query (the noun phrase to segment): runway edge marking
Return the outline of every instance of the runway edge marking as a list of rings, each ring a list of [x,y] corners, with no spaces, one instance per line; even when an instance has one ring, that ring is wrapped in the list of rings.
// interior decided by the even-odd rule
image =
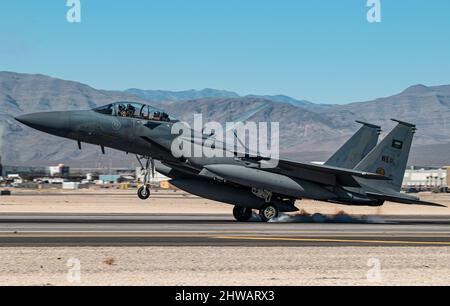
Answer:
[[[445,246],[450,246],[450,242],[433,242],[427,241],[423,242],[417,241],[399,241],[377,240],[357,240],[335,239],[326,239],[304,238],[294,238],[264,237],[255,237],[233,236],[218,236],[214,237],[210,237],[213,239],[228,240],[236,240],[259,241],[276,241],[307,242],[312,242],[335,243],[350,243],[373,244],[377,244],[396,245],[400,244],[407,245],[422,245]]]

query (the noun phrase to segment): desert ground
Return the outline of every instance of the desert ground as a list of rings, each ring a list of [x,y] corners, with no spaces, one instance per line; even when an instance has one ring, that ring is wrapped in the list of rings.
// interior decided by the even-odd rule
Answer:
[[[374,247],[368,246],[350,247],[150,247],[11,247],[0,246],[0,285],[178,285],[322,285],[450,285],[450,247]],[[143,201],[137,199],[134,191],[104,190],[62,191],[58,190],[36,191],[13,190],[13,196],[0,197],[0,214],[27,213],[80,214],[86,213],[140,214],[231,214],[231,206],[216,203],[180,192],[162,191],[155,193],[151,200]],[[428,215],[450,217],[450,209],[388,204],[380,208],[346,207],[310,201],[298,202],[298,207],[310,213],[336,214],[342,211],[354,215]],[[421,194],[422,199],[450,205],[450,195]]]
[[[251,285],[258,286],[309,285],[450,285],[450,248],[373,248],[367,247],[353,248],[349,247],[337,248],[252,248],[164,247],[120,248],[0,248],[0,285],[152,285],[188,285],[195,286],[228,285],[232,286]],[[79,261],[80,278],[73,278],[73,266],[69,266],[71,258]],[[375,279],[370,278],[373,260],[380,263],[380,272]]]

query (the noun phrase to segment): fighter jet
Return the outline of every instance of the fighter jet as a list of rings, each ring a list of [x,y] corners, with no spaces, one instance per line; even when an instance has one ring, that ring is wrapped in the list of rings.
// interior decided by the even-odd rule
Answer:
[[[280,159],[274,167],[266,167],[267,159],[263,156],[256,156],[234,152],[233,157],[175,157],[172,151],[172,144],[178,136],[172,133],[173,125],[180,122],[164,112],[146,104],[127,102],[117,102],[91,110],[40,113],[21,116],[15,119],[32,128],[57,136],[75,140],[81,151],[83,143],[98,145],[105,154],[105,147],[136,155],[146,175],[143,184],[139,189],[138,196],[145,201],[151,196],[150,185],[150,174],[156,170],[170,178],[171,184],[187,192],[208,199],[233,205],[233,215],[237,221],[246,222],[252,218],[253,210],[258,210],[261,220],[266,222],[276,217],[283,212],[294,212],[299,210],[295,205],[297,200],[308,199],[344,205],[381,206],[387,201],[405,204],[413,204],[446,207],[441,205],[422,201],[418,198],[401,193],[401,188],[413,139],[416,129],[415,125],[396,120],[398,126],[376,146],[380,132],[380,127],[366,123],[328,162],[323,165]],[[192,144],[210,139],[212,135],[206,135],[198,131],[193,131]]]

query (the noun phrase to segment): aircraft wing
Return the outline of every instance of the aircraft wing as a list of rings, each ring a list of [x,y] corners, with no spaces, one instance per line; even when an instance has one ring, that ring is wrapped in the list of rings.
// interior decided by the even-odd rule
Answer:
[[[350,187],[360,187],[359,183],[354,178],[356,177],[373,180],[389,181],[389,178],[375,173],[364,172],[360,171],[310,163],[305,163],[287,160],[279,160],[278,165],[274,168],[267,167],[265,170],[270,172],[274,172],[296,178],[327,185],[338,185]],[[270,166],[271,162],[263,159],[258,162],[264,170],[264,163],[268,162]]]
[[[367,195],[372,198],[393,202],[401,204],[416,205],[426,206],[447,208],[447,206],[430,202],[422,201],[418,198],[406,195],[407,194],[397,193],[393,193],[385,194],[366,192]]]

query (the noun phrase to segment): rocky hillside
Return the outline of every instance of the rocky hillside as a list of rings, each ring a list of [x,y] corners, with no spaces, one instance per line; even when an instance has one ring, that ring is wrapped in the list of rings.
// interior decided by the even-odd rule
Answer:
[[[393,126],[389,119],[394,118],[410,122],[417,124],[419,130],[417,136],[415,145],[425,145],[450,144],[450,86],[428,87],[421,85],[415,85],[396,95],[367,102],[355,103],[339,106],[324,110],[320,113],[330,118],[344,122],[362,119],[371,122],[380,123],[385,129]]]
[[[47,76],[0,72],[0,151],[7,164],[51,164],[62,162],[75,166],[90,166],[109,165],[122,166],[129,165],[132,158],[121,153],[111,151],[105,156],[101,155],[97,147],[87,146],[82,152],[78,151],[75,143],[35,131],[14,121],[13,117],[20,114],[53,110],[86,109],[120,100],[130,100],[158,104],[170,113],[183,120],[191,121],[194,113],[202,113],[205,120],[213,120],[221,122],[232,121],[253,110],[260,109],[250,117],[255,121],[273,121],[280,122],[283,155],[302,161],[323,161],[333,153],[358,127],[354,120],[362,120],[382,125],[386,132],[394,125],[388,119],[393,118],[416,123],[419,129],[412,154],[410,164],[441,166],[450,162],[450,86],[428,87],[421,85],[414,86],[397,95],[366,102],[354,103],[346,105],[319,105],[283,96],[253,96],[241,97],[225,91],[195,91],[190,94],[197,94],[202,92],[206,95],[217,94],[212,98],[200,98],[185,100],[170,98],[172,102],[131,91],[119,92],[98,90],[80,83],[52,78]]]

